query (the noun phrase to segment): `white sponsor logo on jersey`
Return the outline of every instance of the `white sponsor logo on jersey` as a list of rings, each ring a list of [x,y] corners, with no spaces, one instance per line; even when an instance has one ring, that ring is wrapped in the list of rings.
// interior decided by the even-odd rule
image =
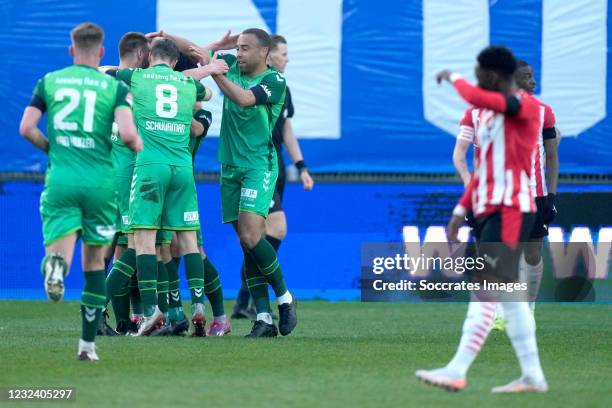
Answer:
[[[184,212],[184,221],[187,222],[194,222],[199,220],[199,213],[196,211],[193,211],[189,212]]]
[[[252,199],[256,199],[258,194],[258,190],[245,188],[242,188],[241,191],[241,197],[249,198]]]

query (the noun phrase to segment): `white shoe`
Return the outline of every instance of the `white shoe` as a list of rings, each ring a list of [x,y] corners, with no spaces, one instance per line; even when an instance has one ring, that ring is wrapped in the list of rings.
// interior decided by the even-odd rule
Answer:
[[[49,253],[43,258],[42,271],[44,275],[44,283],[45,291],[49,299],[54,302],[59,302],[63,297],[65,292],[64,281],[64,277],[67,275],[68,271],[67,265],[63,257],[58,253]]]
[[[78,359],[82,361],[99,361],[99,358],[96,352],[95,342],[87,342],[81,339],[79,339]]]
[[[147,336],[151,334],[154,330],[162,326],[164,322],[164,315],[160,310],[158,306],[156,306],[153,315],[149,316],[150,317],[145,316],[141,321],[138,332],[134,336]]]
[[[190,327],[190,335],[193,337],[206,337],[206,332],[205,327],[206,321],[204,311],[204,307],[202,303],[197,303],[192,306],[192,324]]]
[[[417,378],[426,384],[442,388],[448,391],[461,391],[466,387],[467,383],[465,377],[454,377],[443,368],[432,370],[419,370],[415,373]]]
[[[509,383],[503,386],[495,387],[490,391],[493,393],[518,393],[531,392],[544,393],[548,391],[549,389],[548,385],[545,379],[544,379],[539,382],[537,382],[528,377],[522,377]]]

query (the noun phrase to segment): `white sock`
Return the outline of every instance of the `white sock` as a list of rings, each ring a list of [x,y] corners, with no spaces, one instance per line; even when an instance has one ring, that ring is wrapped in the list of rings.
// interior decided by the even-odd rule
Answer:
[[[93,342],[87,342],[81,339],[79,339],[79,352],[85,351],[86,352],[91,352],[95,350],[95,343]]]
[[[446,369],[458,377],[465,377],[470,366],[480,351],[491,329],[495,311],[496,302],[482,302],[470,301],[466,318],[463,327],[463,332],[458,349],[451,361],[447,364]]]
[[[499,318],[504,319],[504,310],[502,305],[499,301],[496,305],[495,314],[495,318]]]
[[[532,312],[535,308],[535,301],[537,297],[539,290],[542,278],[543,272],[543,261],[541,257],[539,263],[536,265],[531,265],[523,261],[526,281],[528,285],[528,295],[529,307]]]
[[[227,320],[227,318],[225,314],[224,314],[220,316],[213,316],[213,321],[217,321],[226,322]]]
[[[536,339],[535,328],[535,322],[533,317],[526,302],[505,302],[503,305],[505,313],[506,327],[506,332],[510,339],[520,364],[523,376],[527,376],[536,381],[540,381],[544,380],[544,375],[540,363]]]
[[[285,293],[277,298],[277,301],[279,305],[283,304],[287,304],[292,303],[293,299],[293,298],[289,291],[287,290]]]
[[[258,321],[263,321],[268,324],[272,324],[274,322],[270,313],[258,313],[256,319]]]

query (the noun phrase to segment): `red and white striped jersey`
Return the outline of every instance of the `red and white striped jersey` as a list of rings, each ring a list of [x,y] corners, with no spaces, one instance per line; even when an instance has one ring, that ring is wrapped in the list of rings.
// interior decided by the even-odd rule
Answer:
[[[477,154],[478,146],[477,140],[475,138],[475,130],[478,124],[479,108],[469,107],[465,112],[462,118],[459,123],[460,127],[460,131],[456,138],[463,140],[472,144],[475,150],[475,154]]]
[[[540,122],[537,149],[532,166],[530,181],[531,188],[535,197],[542,197],[548,194],[546,182],[546,171],[544,141],[544,129],[550,129],[555,127],[555,116],[550,106],[547,105],[532,96],[540,105],[539,111],[540,113]],[[456,138],[473,144],[475,157],[478,157],[478,142],[475,136],[477,129],[480,109],[473,107],[469,107],[465,112],[460,122],[460,131]]]
[[[462,79],[454,76],[453,83],[461,97],[473,105],[472,116],[472,124],[476,123],[474,130],[474,138],[478,144],[473,175],[467,188],[458,205],[457,212],[464,212],[471,209],[476,216],[486,215],[494,212],[503,206],[515,208],[521,212],[535,212],[534,194],[530,187],[534,156],[540,128],[540,103],[524,91],[520,91],[515,95],[519,102],[519,108],[515,115],[509,116],[507,112],[507,98],[499,92],[488,91],[474,86]],[[476,119],[474,116],[477,109]]]
[[[532,96],[532,97],[539,105],[539,127],[538,140],[532,168],[531,179],[531,187],[535,196],[540,197],[547,196],[548,192],[546,182],[546,170],[544,140],[544,129],[554,128],[555,124],[555,116],[550,106],[549,106]]]

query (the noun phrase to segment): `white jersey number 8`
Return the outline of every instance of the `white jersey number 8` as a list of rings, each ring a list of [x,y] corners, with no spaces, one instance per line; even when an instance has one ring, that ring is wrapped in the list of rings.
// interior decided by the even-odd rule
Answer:
[[[178,96],[176,87],[168,84],[158,84],[155,89],[156,97],[156,113],[159,117],[164,118],[173,118],[177,116],[178,110],[178,106],[177,102]]]

